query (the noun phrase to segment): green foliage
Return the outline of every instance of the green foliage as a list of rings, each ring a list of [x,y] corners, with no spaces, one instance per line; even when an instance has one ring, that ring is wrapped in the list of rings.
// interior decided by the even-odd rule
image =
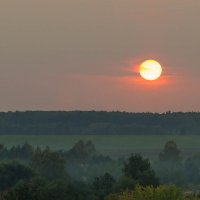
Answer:
[[[117,180],[113,186],[114,193],[115,192],[121,192],[127,190],[132,190],[135,186],[137,183],[136,181],[131,178],[124,176],[123,176],[118,180]]]
[[[38,179],[33,179],[30,181],[29,182],[23,181],[18,182],[15,186],[7,195],[7,199],[12,200],[20,199],[21,200],[56,200],[54,199],[65,200],[67,197],[67,186],[65,182],[61,181],[46,182],[46,181],[40,178],[36,178]]]
[[[94,179],[94,177],[101,176],[107,172],[108,172],[118,178],[121,174],[121,164],[117,161],[112,160],[109,156],[104,156],[101,154],[97,154],[95,148],[94,144],[90,141],[86,142],[80,141],[74,145],[69,151],[62,151],[64,150],[56,151],[51,151],[48,147],[44,150],[38,147],[36,148],[27,143],[20,145],[14,146],[9,149],[4,146],[5,145],[0,145],[0,154],[2,151],[1,159],[17,159],[23,163],[28,163],[31,157],[31,166],[36,169],[38,173],[48,178],[46,174],[49,172],[45,169],[44,164],[48,162],[44,160],[49,157],[48,151],[52,152],[55,158],[55,154],[60,156],[66,161],[64,165],[65,165],[66,171],[68,171],[73,178],[75,180],[90,181]],[[43,167],[44,174],[41,170],[41,166],[40,165],[43,161]],[[33,165],[33,160],[40,163],[38,166],[38,164]],[[50,166],[46,166],[47,169]],[[63,178],[67,176],[63,176]]]
[[[0,144],[0,159],[5,159],[3,158],[8,157],[8,151],[7,147],[6,147],[2,144]]]
[[[89,141],[85,143],[79,140],[68,152],[64,151],[51,151],[48,147],[44,150],[39,148],[35,149],[27,143],[8,149],[4,145],[0,145],[0,155],[12,153],[13,156],[27,158],[31,155],[30,165],[32,169],[16,162],[0,163],[0,200],[52,200],[56,199],[65,200],[104,200],[106,196],[106,200],[165,200],[200,200],[193,195],[183,197],[181,191],[174,186],[161,186],[157,187],[159,183],[158,179],[155,174],[148,159],[144,159],[140,154],[131,155],[126,162],[121,160],[112,160],[110,157],[97,154],[93,143]],[[185,160],[185,167],[183,167],[179,149],[174,142],[168,142],[162,153],[163,159],[158,159],[157,166],[161,169],[157,171],[157,175],[160,175],[162,182],[169,183],[174,183],[178,185],[183,185],[186,176],[188,182],[198,184],[200,161],[200,156],[196,155]],[[123,164],[123,175],[115,180],[113,176],[115,168],[120,168]],[[77,177],[73,176],[70,180],[67,174],[69,164],[74,170],[74,174],[78,174]],[[99,173],[92,183],[91,181],[92,174],[95,176],[95,168]],[[15,152],[21,152],[20,154]]]
[[[82,182],[75,182],[71,183],[68,187],[67,196],[68,197],[67,200],[69,199],[70,200],[99,200],[99,199],[94,193],[89,186]]]
[[[0,166],[0,189],[1,191],[11,187],[15,185],[19,180],[29,180],[32,176],[33,178],[34,174],[33,170],[28,167],[21,164],[13,161],[14,162],[1,163]]]
[[[136,181],[138,183],[144,186],[150,185],[157,186],[159,183],[159,181],[155,174],[154,170],[152,168],[148,159],[143,159],[141,155],[139,154],[137,154],[133,155],[133,153],[129,159],[128,158],[128,163],[125,163],[123,171],[125,176],[129,177]]]
[[[87,177],[87,181],[91,181],[96,177],[102,176],[106,173],[108,173],[110,174],[117,179],[122,176],[122,171],[121,171],[123,164],[118,161],[114,160],[107,156],[97,155],[96,155],[89,161],[85,167],[84,175]]]
[[[68,199],[68,184],[66,184],[66,182],[62,180],[57,180],[59,181],[54,181],[47,184],[46,185],[44,189],[43,199],[46,200],[56,200],[54,199],[64,200]]]
[[[5,200],[40,200],[44,200],[44,188],[46,184],[46,183],[43,179],[39,178],[35,178],[28,181],[23,181],[25,180],[20,181],[10,190],[3,193],[5,197]]]
[[[96,177],[92,185],[93,185],[93,190],[96,195],[97,196],[101,199],[103,200],[105,196],[107,196],[110,192],[111,194],[113,187],[114,182],[115,184],[115,180],[110,174],[106,173],[105,175],[100,177]]]
[[[67,152],[66,157],[66,158],[71,161],[69,162],[74,162],[83,163],[87,161],[95,154],[96,150],[94,144],[90,141],[89,141],[85,143],[81,140],[78,142]]]
[[[5,190],[5,191],[0,193],[0,199],[3,200],[54,200],[58,199],[61,200],[89,200],[87,199],[95,200],[99,200],[96,196],[92,194],[92,192],[88,186],[82,183],[78,182],[67,184],[64,180],[48,181],[45,180],[40,178],[35,178],[29,181],[21,181],[17,183],[14,187],[9,190]]]
[[[58,152],[54,152],[52,151],[48,148],[46,148],[46,149],[42,151],[43,150],[38,149],[34,152],[33,157],[32,155],[30,166],[34,169],[42,176],[50,180],[62,178],[64,179],[67,178],[67,174],[65,170],[65,160]]]
[[[26,142],[22,145],[12,146],[11,149],[9,149],[2,144],[0,144],[0,159],[25,159],[23,160],[27,159],[31,159],[30,158],[32,155],[34,150],[33,146],[32,146]]]
[[[183,200],[183,196],[181,190],[172,185],[170,186],[160,186],[156,188],[155,188],[151,186],[144,187],[138,186],[132,191],[125,191],[118,195],[111,195],[106,198],[106,200]]]

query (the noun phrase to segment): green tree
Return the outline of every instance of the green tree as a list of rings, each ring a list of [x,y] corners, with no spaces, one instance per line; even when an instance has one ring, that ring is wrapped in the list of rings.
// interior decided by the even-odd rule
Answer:
[[[85,143],[81,140],[78,142],[68,151],[66,156],[67,160],[69,160],[73,162],[84,163],[90,159],[92,158],[92,157],[96,152],[96,150],[94,144],[90,141],[89,141]]]
[[[23,159],[30,159],[34,151],[33,145],[32,147],[30,144],[26,143],[24,143],[21,148],[21,153],[20,157]]]
[[[151,185],[156,186],[159,184],[159,180],[156,176],[154,171],[152,168],[150,163],[148,159],[143,159],[141,155],[139,154],[137,154],[133,155],[133,153],[129,159],[128,158],[128,163],[125,163],[123,169],[124,175],[131,178],[140,184],[144,186]]]
[[[110,192],[111,194],[113,187],[114,182],[115,184],[115,180],[109,173],[105,173],[105,175],[104,176],[96,177],[92,185],[93,185],[93,190],[96,195],[97,196],[102,200],[103,200],[105,196],[107,196]]]
[[[1,191],[11,187],[15,185],[19,180],[28,180],[35,175],[32,169],[17,162],[12,161],[14,162],[2,163],[0,165],[0,189]]]
[[[56,200],[54,199],[63,200],[67,200],[68,198],[68,185],[65,181],[61,180],[55,180],[57,181],[50,182],[46,185],[44,189],[44,193],[43,196],[44,200]]]
[[[99,200],[99,199],[94,193],[89,186],[82,182],[77,182],[75,181],[68,185],[67,194],[68,199],[67,200],[69,199],[70,200]]]
[[[129,177],[123,176],[121,178],[114,183],[113,188],[114,192],[122,192],[126,190],[132,190],[135,186],[137,183],[136,181]]]
[[[183,165],[182,160],[180,155],[180,151],[178,148],[177,144],[173,141],[169,141],[165,144],[164,148],[159,155],[158,160],[155,164],[155,169],[162,183],[171,184],[175,184],[181,186],[183,186],[185,182],[185,177]]]
[[[59,153],[51,151],[47,148],[44,151],[37,149],[32,156],[30,164],[30,166],[36,170],[39,174],[46,178],[50,180],[63,178],[64,179],[68,178],[67,177],[67,174],[65,170],[65,160]]]
[[[0,144],[0,158],[3,159],[7,158],[8,154],[8,149],[2,144]]]
[[[6,196],[5,200],[48,200],[44,198],[44,190],[46,183],[46,181],[39,177],[32,179],[28,181],[22,180],[17,183],[12,189],[6,192],[4,192],[5,197]]]
[[[167,142],[166,143],[163,150],[159,155],[159,160],[162,161],[179,161],[181,160],[180,151],[177,146],[177,144],[173,141],[172,140]]]

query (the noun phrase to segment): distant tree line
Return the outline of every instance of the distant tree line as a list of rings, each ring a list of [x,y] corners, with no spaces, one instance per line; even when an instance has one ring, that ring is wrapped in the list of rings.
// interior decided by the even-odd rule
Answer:
[[[184,112],[168,112],[160,114],[158,113],[138,113],[116,112],[77,111],[28,111],[24,112],[0,112],[0,134],[22,134],[31,135],[58,134],[66,135],[77,134],[116,134],[134,134],[132,135],[143,134],[147,135],[156,134],[178,134],[182,135],[191,134],[200,134],[200,113],[194,112],[182,113]]]

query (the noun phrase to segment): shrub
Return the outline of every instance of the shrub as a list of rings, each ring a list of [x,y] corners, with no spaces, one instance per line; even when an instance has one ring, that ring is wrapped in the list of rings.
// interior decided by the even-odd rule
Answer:
[[[110,195],[105,199],[108,200],[183,200],[183,196],[181,190],[175,186],[171,185],[167,186],[160,186],[156,188],[155,188],[151,186],[144,187],[140,186],[136,186],[134,190],[132,191],[128,191],[128,190],[118,195]]]

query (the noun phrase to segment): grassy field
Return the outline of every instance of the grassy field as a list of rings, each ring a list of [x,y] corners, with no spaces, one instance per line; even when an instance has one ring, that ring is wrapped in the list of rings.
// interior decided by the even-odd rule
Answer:
[[[145,156],[154,158],[158,156],[158,154],[164,146],[165,142],[169,140],[173,140],[177,142],[179,148],[184,156],[188,156],[192,154],[200,152],[200,136],[132,136],[128,135],[118,136],[120,135],[114,136],[95,136],[91,135],[77,136],[53,136],[55,135],[47,136],[36,136],[14,135],[0,135],[0,143],[5,145],[8,147],[26,142],[30,143],[34,146],[39,146],[43,148],[48,145],[51,148],[55,150],[69,150],[75,143],[81,139],[85,141],[90,140],[95,144],[97,151],[110,156],[114,157],[127,156],[131,153],[141,153]]]

